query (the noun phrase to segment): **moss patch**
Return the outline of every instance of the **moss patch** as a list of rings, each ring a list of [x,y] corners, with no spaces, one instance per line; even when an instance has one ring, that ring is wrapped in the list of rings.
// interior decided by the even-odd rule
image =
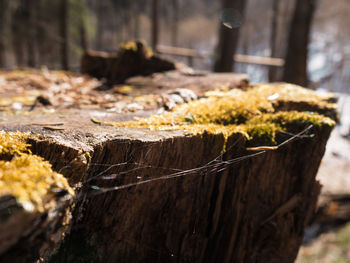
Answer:
[[[179,129],[184,130],[193,134],[201,134],[205,132],[216,134],[222,133],[226,138],[234,133],[241,133],[245,135],[250,145],[254,142],[270,145],[276,145],[276,135],[279,131],[288,130],[290,126],[302,129],[311,124],[317,127],[326,126],[332,127],[336,124],[333,120],[316,112],[302,111],[277,111],[275,105],[282,101],[291,102],[289,101],[306,103],[316,109],[334,111],[336,110],[335,104],[329,102],[331,95],[323,96],[318,95],[314,92],[294,85],[287,84],[269,85],[258,85],[246,91],[238,90],[232,90],[227,92],[217,91],[207,93],[207,97],[181,105],[175,108],[170,112],[166,112],[160,115],[154,115],[147,118],[134,121],[118,123],[108,123],[118,127],[125,127],[148,128],[154,130],[170,130]]]
[[[146,44],[142,42],[138,42],[130,41],[128,42],[122,43],[120,46],[119,55],[123,54],[125,52],[131,51],[135,53],[139,53],[144,55],[147,58],[149,58],[153,56],[153,53],[151,49],[146,47]],[[137,43],[142,43],[142,45],[141,45]]]
[[[261,84],[256,86],[255,89],[257,93],[271,102],[274,103],[282,101],[289,102],[297,102],[295,103],[303,102],[309,104],[307,105],[315,106],[320,109],[327,109],[334,110],[336,109],[336,105],[330,102],[334,98],[333,94],[329,93],[322,95],[318,94],[312,90],[300,87],[296,85],[283,83],[278,83],[274,84]]]
[[[0,143],[1,155],[6,157],[11,156],[10,160],[8,158],[0,160],[0,196],[7,195],[13,195],[19,203],[27,210],[32,211],[43,211],[44,209],[45,200],[50,194],[54,195],[57,190],[65,190],[74,195],[73,191],[69,186],[66,179],[61,175],[53,171],[50,164],[42,158],[31,153],[26,142],[30,135],[26,133],[15,132],[17,133],[0,131]]]
[[[18,132],[14,133],[8,133],[4,131],[0,131],[0,159],[4,159],[4,157],[12,156],[16,154],[18,155],[23,153],[26,152],[30,152],[27,147],[30,146],[25,142],[29,135],[28,133],[22,133]]]

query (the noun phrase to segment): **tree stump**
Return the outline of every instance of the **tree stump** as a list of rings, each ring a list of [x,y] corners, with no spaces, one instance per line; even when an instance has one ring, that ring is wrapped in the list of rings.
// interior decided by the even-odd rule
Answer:
[[[135,87],[121,86],[115,88],[116,104],[124,102],[122,110],[95,108],[93,103],[80,107],[56,105],[36,107],[30,113],[20,112],[7,112],[1,117],[0,128],[6,131],[29,131],[33,134],[27,138],[32,154],[39,155],[52,164],[53,169],[64,176],[75,191],[67,200],[74,200],[74,205],[67,206],[73,215],[65,236],[60,236],[62,241],[54,253],[41,253],[40,247],[47,242],[45,238],[31,246],[30,257],[40,256],[49,262],[270,262],[293,262],[302,241],[305,227],[314,213],[320,186],[315,177],[324,152],[327,140],[335,123],[336,110],[331,96],[322,96],[296,86],[285,84],[268,84],[249,87],[244,76],[229,74],[209,74],[205,76],[186,76],[175,72],[177,79],[165,75],[160,89],[157,85],[157,75],[131,81]],[[14,250],[27,248],[31,232],[26,237],[8,247],[0,246],[1,257],[21,262]],[[172,91],[182,81],[192,83],[182,88],[195,94],[189,97]],[[175,94],[180,97],[169,112],[164,97]],[[51,236],[52,228],[48,224],[37,227],[43,235]],[[150,100],[158,102],[154,105],[148,101],[151,90],[156,95]],[[144,108],[130,110],[137,102]],[[244,90],[231,88],[244,85]],[[14,221],[21,226],[21,221]]]

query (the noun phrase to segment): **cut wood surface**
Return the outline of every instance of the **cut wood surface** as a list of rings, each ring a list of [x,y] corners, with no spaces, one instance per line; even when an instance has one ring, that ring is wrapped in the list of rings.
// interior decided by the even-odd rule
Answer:
[[[75,190],[74,205],[69,207],[72,214],[65,236],[60,235],[60,246],[55,243],[49,253],[39,249],[47,240],[32,245],[28,262],[36,255],[44,258],[50,262],[279,262],[293,262],[303,238],[304,228],[314,214],[320,186],[315,177],[325,149],[326,143],[334,123],[329,117],[335,117],[335,107],[329,99],[297,87],[283,84],[265,85],[250,88],[245,75],[215,74],[196,75],[192,73],[170,72],[128,79],[125,85],[116,86],[107,91],[97,88],[101,83],[92,84],[89,92],[84,93],[84,106],[78,95],[83,87],[73,90],[73,84],[55,92],[50,87],[33,90],[49,94],[65,94],[69,104],[57,103],[53,95],[51,106],[38,103],[35,107],[15,94],[3,103],[0,121],[0,128],[6,131],[28,131],[33,134],[28,140],[32,154],[39,155],[51,163],[54,170],[64,175]],[[13,253],[14,249],[24,249],[32,233],[20,242],[16,242],[9,247],[0,246],[0,257],[21,263],[20,256]],[[37,228],[51,237],[49,225],[42,225]],[[221,113],[215,111],[216,105],[229,107]],[[75,78],[86,78],[78,75],[66,77],[71,84]],[[19,81],[20,77],[9,79],[3,74],[4,81]],[[263,147],[254,152],[248,151],[249,147]],[[43,215],[53,215],[44,209]],[[239,86],[247,91],[233,89]],[[301,100],[303,107],[294,102]],[[94,103],[93,96],[99,101]]]

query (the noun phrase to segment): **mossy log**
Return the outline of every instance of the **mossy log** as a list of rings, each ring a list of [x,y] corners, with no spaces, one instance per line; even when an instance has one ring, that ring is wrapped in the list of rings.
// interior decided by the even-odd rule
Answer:
[[[176,65],[172,62],[161,58],[153,54],[152,51],[147,48],[143,42],[130,42],[121,46],[120,50],[116,53],[101,52],[90,50],[86,51],[83,56],[81,62],[81,71],[92,76],[100,79],[105,78],[109,84],[120,83],[133,76],[142,75],[149,75],[153,73],[158,72],[174,70]]]
[[[40,155],[52,164],[54,170],[63,174],[75,191],[75,205],[70,207],[73,214],[69,233],[48,262],[163,262],[293,262],[303,238],[305,226],[314,214],[320,187],[315,177],[324,152],[327,140],[334,125],[335,108],[329,97],[321,97],[314,93],[292,85],[260,85],[246,91],[232,90],[207,92],[203,98],[176,106],[173,110],[159,115],[142,112],[135,114],[144,118],[131,121],[131,116],[118,116],[98,111],[98,120],[94,111],[65,111],[64,121],[60,116],[63,112],[56,112],[48,116],[41,112],[31,116],[17,114],[1,124],[1,129],[27,131],[38,134],[28,139],[32,154]],[[64,122],[64,130],[51,130],[44,127],[30,124],[44,119],[49,123]],[[2,255],[15,258],[7,249]],[[278,106],[284,103],[283,110]]]

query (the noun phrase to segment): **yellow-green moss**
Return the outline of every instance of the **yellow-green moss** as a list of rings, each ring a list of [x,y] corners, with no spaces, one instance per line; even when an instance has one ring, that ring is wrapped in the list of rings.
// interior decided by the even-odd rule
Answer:
[[[2,149],[4,154],[12,156],[10,160],[0,160],[0,196],[7,195],[13,195],[19,203],[27,210],[32,211],[43,211],[45,203],[45,198],[47,198],[49,194],[53,194],[58,189],[64,189],[73,195],[73,191],[69,186],[66,179],[62,175],[52,171],[50,164],[41,157],[31,154],[26,141],[30,135],[26,133],[15,132],[17,133],[0,131],[0,149]]]
[[[170,130],[179,129],[187,131],[193,134],[200,134],[204,132],[217,134],[222,133],[226,138],[230,135],[238,132],[244,134],[249,141],[253,140],[271,145],[276,143],[275,137],[277,132],[286,129],[288,125],[296,125],[305,128],[308,123],[318,127],[325,125],[334,126],[335,122],[329,118],[317,113],[309,112],[285,111],[275,112],[274,106],[277,101],[298,102],[303,102],[309,105],[316,105],[323,109],[335,110],[335,105],[328,102],[330,96],[319,96],[314,92],[294,85],[286,84],[279,84],[277,85],[259,85],[246,91],[238,90],[232,90],[227,92],[217,91],[207,93],[208,97],[177,106],[170,112],[166,112],[160,115],[154,115],[147,118],[134,121],[118,123],[112,123],[112,125],[120,127],[127,127],[148,128],[154,130]]]
[[[130,51],[137,52],[139,48],[138,44],[139,43],[134,41],[130,41],[128,42],[123,43],[120,45],[120,49],[119,52]],[[142,51],[147,59],[153,56],[153,53],[151,49],[146,47],[146,44],[142,42],[138,42],[143,44],[139,46],[143,49]]]
[[[312,90],[308,89],[292,84],[280,83],[274,84],[261,84],[256,86],[253,90],[263,97],[267,99],[273,103],[278,101],[293,102],[304,102],[309,105],[313,105],[320,109],[328,108],[334,110],[337,105],[328,101],[333,98],[334,94],[328,93],[322,95],[318,94]]]
[[[331,119],[317,113],[311,112],[306,112],[290,111],[286,112],[284,111],[280,112],[263,114],[263,115],[256,116],[247,121],[245,125],[254,125],[264,123],[272,123],[280,125],[280,126],[285,127],[288,125],[300,125],[305,126],[305,124],[311,124],[317,127],[327,126],[334,127],[336,123]]]
[[[136,42],[130,41],[129,42],[123,43],[121,43],[120,48],[126,50],[130,50],[136,52],[137,50],[137,46]]]
[[[26,147],[30,146],[25,142],[29,135],[28,133],[12,132],[10,132],[0,131],[0,157],[3,156],[12,156],[16,154],[21,154],[24,152],[29,152],[28,148]]]

